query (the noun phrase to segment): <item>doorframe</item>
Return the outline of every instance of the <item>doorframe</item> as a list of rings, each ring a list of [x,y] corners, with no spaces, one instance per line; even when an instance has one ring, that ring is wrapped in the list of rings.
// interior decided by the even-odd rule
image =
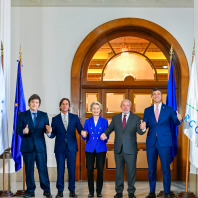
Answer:
[[[178,80],[178,111],[181,112],[184,118],[186,103],[188,86],[189,78],[189,69],[187,59],[185,54],[182,48],[177,40],[165,29],[157,24],[150,21],[144,19],[134,18],[122,18],[120,19],[116,19],[105,23],[101,25],[88,34],[82,42],[78,48],[75,54],[72,65],[71,72],[71,94],[72,112],[80,115],[81,111],[82,101],[81,95],[82,87],[82,82],[84,67],[86,60],[87,62],[88,52],[96,46],[101,39],[105,39],[105,36],[109,35],[114,32],[119,31],[130,29],[131,30],[138,30],[139,32],[143,32],[148,35],[153,35],[155,41],[158,41],[159,45],[163,45],[165,49],[164,53],[168,60],[169,52],[171,46],[173,46],[174,52],[174,67]],[[178,138],[179,151],[178,154],[178,180],[185,181],[186,171],[187,149],[187,137],[183,133],[183,123],[181,128],[179,126],[179,134],[181,134]],[[76,180],[80,179],[80,151],[77,155],[76,172]],[[78,135],[77,140],[80,148],[80,138]]]

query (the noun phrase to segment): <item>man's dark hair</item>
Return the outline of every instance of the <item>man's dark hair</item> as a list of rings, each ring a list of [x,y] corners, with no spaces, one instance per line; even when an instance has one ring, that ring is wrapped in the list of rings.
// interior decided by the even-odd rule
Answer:
[[[158,91],[160,91],[162,96],[162,92],[161,89],[157,88],[155,88],[152,90],[152,94],[153,96],[153,92]]]
[[[32,100],[38,99],[39,101],[39,107],[41,103],[41,99],[39,95],[35,94],[34,94],[31,96],[30,97],[28,101],[28,106]]]
[[[69,104],[69,108],[70,106],[70,100],[67,98],[62,98],[59,103],[59,106],[60,107],[64,100],[67,100]],[[70,111],[70,107],[69,110],[67,111]],[[61,109],[59,108],[60,110],[61,112]]]

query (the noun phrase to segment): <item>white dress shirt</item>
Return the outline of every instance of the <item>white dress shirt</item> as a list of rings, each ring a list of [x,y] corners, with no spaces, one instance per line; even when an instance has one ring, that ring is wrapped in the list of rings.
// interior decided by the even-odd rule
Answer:
[[[130,113],[129,111],[127,114],[124,114],[122,111],[122,123],[123,121],[124,115],[127,115],[126,116],[126,124],[129,117]]]
[[[68,120],[69,122],[68,117],[68,112],[65,114],[64,115],[61,111],[61,117],[63,122],[64,122],[64,118],[66,115],[67,127],[68,125]]]
[[[158,103],[159,116],[160,114],[161,109],[162,105],[162,101],[159,105]],[[154,102],[154,113],[155,115],[155,111],[157,107],[157,106]]]
[[[98,120],[96,122],[94,119],[95,127],[96,127]]]

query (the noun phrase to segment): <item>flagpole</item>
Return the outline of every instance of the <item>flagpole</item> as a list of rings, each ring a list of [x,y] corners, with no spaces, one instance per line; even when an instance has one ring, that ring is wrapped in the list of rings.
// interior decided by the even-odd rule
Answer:
[[[171,47],[169,54],[170,54],[170,63],[169,72],[170,74],[171,63],[172,63],[174,52],[172,44]],[[171,191],[170,192],[170,196],[172,197],[176,197],[176,196],[175,192]]]
[[[20,44],[19,56],[20,64],[21,77],[22,79],[22,57],[21,46]],[[23,160],[23,191],[25,191],[25,164]]]
[[[186,187],[185,192],[181,192],[178,194],[178,198],[187,198],[187,197],[191,198],[195,198],[196,196],[195,197],[194,193],[188,191],[189,174],[189,162],[190,146],[190,140],[188,137],[187,146],[187,155],[186,170]],[[192,56],[192,63],[193,63],[195,52],[195,41],[194,44]]]
[[[186,193],[188,193],[188,189],[189,175],[189,160],[190,146],[190,140],[188,137],[187,146],[187,155],[186,170]],[[192,63],[194,58],[195,52],[195,42],[194,44],[192,58]]]
[[[3,154],[3,193],[5,190],[5,151]],[[3,51],[3,43],[1,40],[1,55],[2,69],[3,74],[4,72],[4,67],[3,64],[4,66],[3,59],[4,54]]]
[[[190,151],[189,153],[190,149],[190,140],[188,137],[187,148],[187,160],[186,164],[187,162],[186,167],[186,193],[188,193],[188,188],[189,174],[189,155]]]
[[[3,48],[3,42],[1,40],[1,57],[2,67],[2,71],[4,71],[4,62],[3,55],[4,57]]]
[[[3,191],[0,191],[0,197],[8,197],[13,195],[13,194],[12,192],[8,190],[6,192],[5,187],[5,157],[6,159],[5,154],[5,150],[3,153]],[[4,54],[3,50],[4,50],[3,46],[3,42],[1,40],[1,56],[2,70],[3,74],[4,72]]]
[[[5,151],[3,154],[3,191],[5,191]],[[4,72],[4,69],[3,64],[4,66],[3,59],[3,54],[4,56],[3,51],[3,43],[1,40],[1,56],[2,68],[2,72]]]
[[[27,193],[25,189],[25,164],[23,159],[23,190],[18,190],[15,195],[16,196],[23,196]],[[20,65],[21,79],[22,77],[22,55],[21,46],[20,44],[19,57]]]
[[[19,54],[20,66],[21,76],[22,78],[22,58],[21,45],[20,46]]]

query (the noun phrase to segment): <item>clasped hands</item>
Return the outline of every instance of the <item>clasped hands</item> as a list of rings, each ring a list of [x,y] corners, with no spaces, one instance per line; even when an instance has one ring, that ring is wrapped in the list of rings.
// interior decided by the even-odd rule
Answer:
[[[105,140],[107,140],[107,137],[105,133],[102,133],[100,137],[100,139],[104,141]]]
[[[52,127],[50,125],[46,125],[46,129],[48,135],[49,134],[52,132]]]
[[[145,130],[146,128],[146,122],[145,122],[141,120],[140,128],[141,130]]]
[[[81,132],[82,137],[85,138],[87,137],[87,131],[83,130]]]
[[[82,130],[81,133],[82,137],[85,138],[86,138],[88,133],[87,132],[87,131]],[[100,137],[101,140],[106,140],[107,138],[107,137],[103,132]]]
[[[52,132],[52,127],[48,125],[46,125],[46,130],[48,134]],[[81,132],[82,137],[85,138],[87,137],[87,132],[83,130]]]

